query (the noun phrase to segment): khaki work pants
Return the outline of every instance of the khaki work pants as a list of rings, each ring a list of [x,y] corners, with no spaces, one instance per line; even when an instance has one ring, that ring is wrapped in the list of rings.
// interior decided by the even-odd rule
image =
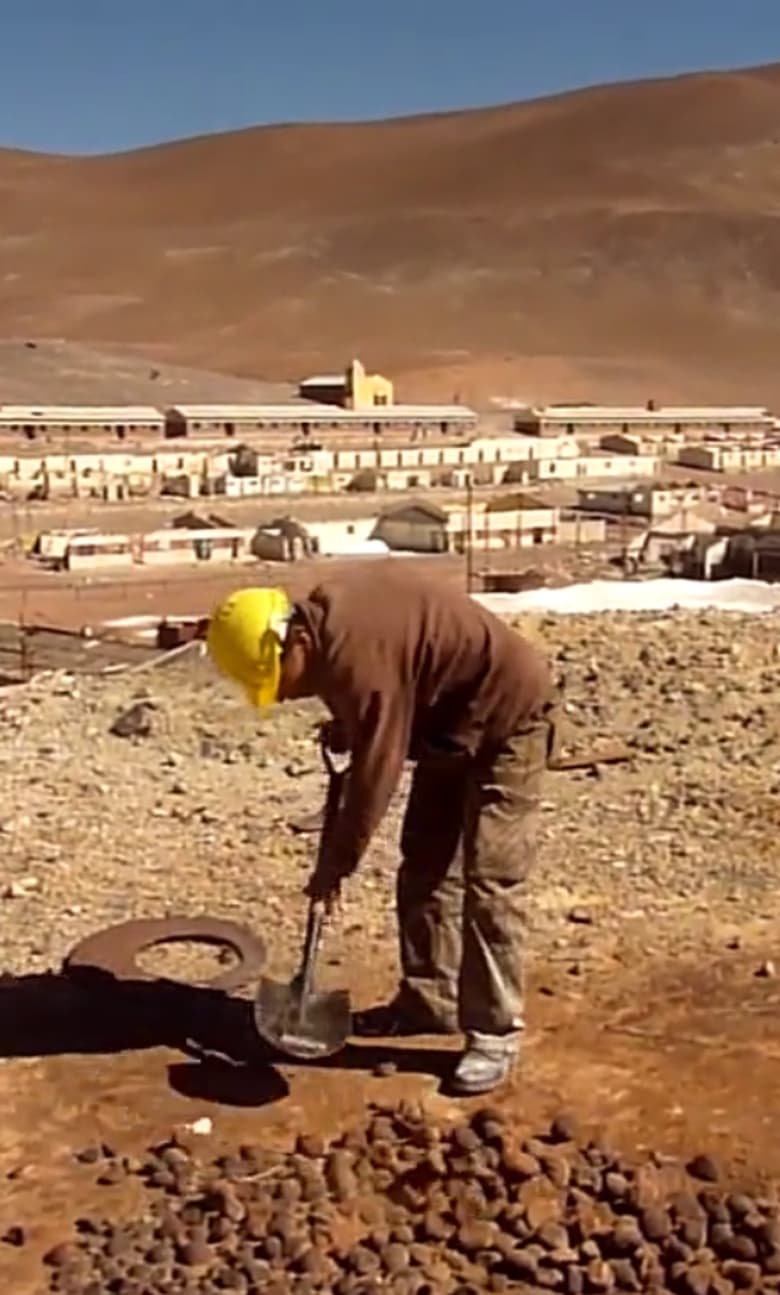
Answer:
[[[523,959],[525,940],[524,891],[534,855],[536,826],[543,775],[554,748],[556,707],[551,705],[517,731],[496,753],[471,760],[445,757],[423,758],[416,767],[401,836],[402,864],[398,875],[397,894],[402,972],[401,1000],[421,1023],[443,1030],[494,1035],[511,1034],[523,1028]]]

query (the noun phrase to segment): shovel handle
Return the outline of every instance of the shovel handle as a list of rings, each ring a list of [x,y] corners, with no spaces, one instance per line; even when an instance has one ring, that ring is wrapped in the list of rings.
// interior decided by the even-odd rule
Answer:
[[[303,1002],[310,994],[316,960],[321,938],[322,930],[326,914],[325,906],[322,901],[312,901],[309,906],[301,965],[298,978]]]

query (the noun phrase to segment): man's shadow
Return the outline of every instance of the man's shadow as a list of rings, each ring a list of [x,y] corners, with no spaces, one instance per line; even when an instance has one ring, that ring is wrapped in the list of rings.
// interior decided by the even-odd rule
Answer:
[[[168,1065],[170,1087],[186,1097],[234,1106],[257,1107],[283,1099],[290,1087],[278,1066],[300,1065],[371,1072],[388,1063],[399,1073],[431,1074],[440,1078],[453,1058],[445,1049],[413,1048],[399,1044],[349,1043],[335,1058],[299,1064],[274,1052],[256,1033],[251,1001],[206,988],[169,981],[121,981],[97,969],[81,969],[77,972],[0,976],[0,1058],[76,1055],[107,1055],[165,1047],[180,1050],[189,1060]]]

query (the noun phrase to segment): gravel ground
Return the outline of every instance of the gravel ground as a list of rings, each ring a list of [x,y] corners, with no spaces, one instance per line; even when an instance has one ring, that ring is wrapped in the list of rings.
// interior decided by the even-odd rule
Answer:
[[[202,911],[241,921],[269,938],[273,967],[289,967],[299,935],[312,841],[290,835],[285,820],[319,805],[325,785],[315,741],[317,705],[285,707],[259,718],[194,654],[158,670],[99,680],[56,674],[0,692],[0,806],[2,923],[0,969],[14,973],[55,967],[78,937],[126,917]],[[673,613],[528,619],[523,628],[546,645],[564,676],[573,747],[587,749],[601,739],[623,738],[632,749],[632,762],[591,773],[550,774],[542,818],[540,858],[530,903],[532,956],[596,967],[639,941],[678,952],[738,943],[740,932],[770,913],[775,889],[780,771],[780,726],[774,701],[780,668],[779,617]],[[332,941],[329,960],[333,969],[368,958],[391,974],[395,945],[392,903],[395,844],[404,797],[400,793],[362,868],[347,890],[343,921]],[[138,699],[151,701],[149,734],[125,739],[109,731],[116,716]],[[194,969],[181,951],[154,955],[171,975]]]

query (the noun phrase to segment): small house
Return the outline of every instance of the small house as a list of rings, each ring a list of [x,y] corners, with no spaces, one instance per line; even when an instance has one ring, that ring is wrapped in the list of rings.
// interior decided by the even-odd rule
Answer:
[[[389,509],[381,513],[374,526],[371,538],[382,541],[389,550],[434,554],[447,552],[449,547],[448,514],[434,505],[423,501],[412,501]]]

